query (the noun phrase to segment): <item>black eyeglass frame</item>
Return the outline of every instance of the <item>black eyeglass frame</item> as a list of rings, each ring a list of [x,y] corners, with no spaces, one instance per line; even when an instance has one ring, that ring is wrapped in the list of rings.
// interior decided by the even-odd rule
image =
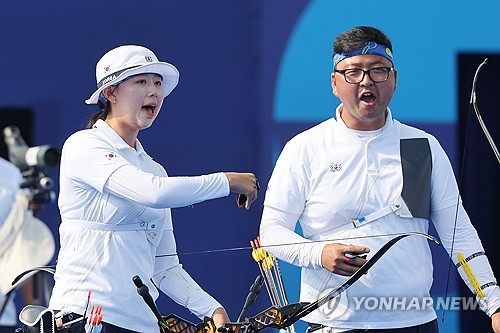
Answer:
[[[385,82],[388,80],[390,72],[392,72],[396,69],[394,67],[382,66],[378,66],[380,67],[375,67],[368,70],[365,70],[357,68],[353,68],[349,69],[341,70],[334,69],[334,72],[341,74],[342,74],[346,82],[350,84],[357,84],[361,83],[364,79],[366,74],[368,73],[368,75],[373,82],[378,83]],[[360,71],[364,72],[361,78],[358,82],[349,82],[347,79],[346,72],[350,71],[354,71]],[[378,69],[386,69],[387,71],[387,77],[383,80],[374,80],[371,75],[371,71],[373,70],[377,70]]]

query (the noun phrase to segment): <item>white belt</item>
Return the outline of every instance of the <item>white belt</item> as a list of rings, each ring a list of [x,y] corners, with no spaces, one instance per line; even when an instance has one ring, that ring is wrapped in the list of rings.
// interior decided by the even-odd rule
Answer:
[[[146,236],[149,242],[150,242],[156,247],[157,247],[161,239],[165,222],[166,215],[164,215],[159,218],[150,222],[136,221],[132,223],[124,224],[118,224],[114,225],[81,220],[77,220],[62,218],[62,222],[69,226],[79,227],[89,229],[95,230],[114,231],[138,231],[142,230],[146,231]]]
[[[153,230],[158,228],[157,220],[150,222],[140,222],[138,221],[134,223],[124,224],[118,224],[114,225],[95,222],[86,221],[82,220],[77,220],[62,218],[62,222],[68,225],[72,226],[79,227],[96,230],[113,231],[126,231],[149,230]]]

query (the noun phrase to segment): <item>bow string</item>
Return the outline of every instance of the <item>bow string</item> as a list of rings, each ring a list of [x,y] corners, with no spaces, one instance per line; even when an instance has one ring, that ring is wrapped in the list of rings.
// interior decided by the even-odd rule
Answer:
[[[468,113],[469,115],[471,113],[471,109],[473,109],[480,126],[499,164],[500,164],[500,153],[483,120],[477,103],[476,86],[479,73],[484,65],[488,63],[488,58],[485,58],[481,64],[477,68],[474,75],[472,83],[471,94]],[[459,193],[457,199],[456,210],[450,253],[450,259],[453,258],[458,212],[460,201],[460,191],[462,187],[463,171],[465,163],[468,134],[468,130],[470,121],[470,117],[468,117],[467,122],[464,146],[458,187],[459,189]],[[445,298],[446,300],[449,290],[449,282],[451,274],[452,260],[450,260],[448,270],[445,292]],[[446,309],[444,309],[442,314],[441,325],[441,329],[443,329],[445,319]]]
[[[388,241],[352,275],[345,281],[326,295],[313,302],[296,302],[281,307],[273,306],[265,310],[250,318],[246,318],[243,322],[227,323],[216,331],[214,325],[210,318],[206,318],[204,322],[195,325],[184,320],[174,315],[165,318],[170,330],[177,333],[213,333],[217,332],[238,333],[256,333],[268,328],[284,329],[292,325],[297,321],[341,294],[349,288],[365,274],[369,269],[375,265],[391,247],[401,240],[409,236],[419,236],[427,239],[440,246],[439,241],[434,237],[423,233],[415,232],[408,232],[399,234]],[[174,319],[169,321],[169,317]],[[185,326],[188,322],[189,326]]]
[[[314,241],[321,242],[342,241],[354,239],[395,236],[381,247],[370,259],[345,281],[326,295],[314,302],[296,302],[281,307],[273,306],[259,313],[253,317],[246,318],[244,322],[232,323],[226,323],[220,332],[243,333],[249,333],[258,332],[269,327],[281,329],[291,326],[295,322],[341,294],[356,282],[395,244],[402,239],[412,235],[424,237],[438,245],[441,245],[433,236],[416,232],[407,232],[409,233],[371,235]],[[214,333],[218,331],[210,318],[206,318],[203,322],[196,325],[174,315],[165,317],[171,331],[181,333]],[[477,103],[476,86],[478,75],[483,66],[488,62],[487,58],[478,66],[473,79],[469,112],[473,109],[482,130],[499,164],[500,164],[500,153],[483,120]],[[211,253],[255,249],[252,245],[252,247],[238,247],[173,254],[158,255],[157,257]],[[457,219],[457,214],[455,218],[450,257],[454,256],[453,252]],[[447,298],[451,266],[451,259],[448,271],[448,276],[445,294]],[[302,242],[265,246],[269,248],[276,246],[293,245],[301,244]],[[445,312],[444,310],[441,324],[444,325]],[[465,146],[464,148],[464,161],[465,159]],[[457,200],[457,213],[459,203]],[[460,177],[460,187],[462,177]]]
[[[310,240],[302,242],[297,242],[274,244],[268,245],[261,247],[265,250],[275,247],[297,245],[315,243],[340,242],[350,240],[365,239],[369,238],[390,237],[395,237],[405,234],[403,233],[383,233],[385,234],[380,234],[357,236],[337,238],[331,238],[319,240]],[[253,250],[253,246],[241,246],[239,247],[233,247],[195,251],[184,252],[163,254],[156,255],[155,257],[186,256],[194,255],[220,253],[240,251]]]

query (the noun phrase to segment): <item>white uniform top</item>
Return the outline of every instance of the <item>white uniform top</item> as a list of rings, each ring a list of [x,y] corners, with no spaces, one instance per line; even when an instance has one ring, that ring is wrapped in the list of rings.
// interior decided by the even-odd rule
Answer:
[[[20,187],[19,187],[22,180],[22,175],[19,169],[11,163],[0,157],[0,227],[1,229],[11,209],[16,198],[16,195]],[[15,326],[17,323],[17,314],[13,296],[11,296],[0,319],[0,326]],[[1,303],[4,295],[0,295],[0,301]],[[3,255],[0,252],[0,261]],[[0,242],[4,242],[4,240],[0,238]]]
[[[136,150],[127,145],[116,132],[100,119],[92,129],[79,131],[69,137],[63,146],[61,160],[59,205],[62,221],[60,228],[60,248],[55,277],[55,284],[49,306],[53,309],[63,309],[83,314],[88,294],[91,290],[90,303],[103,306],[104,321],[128,329],[140,332],[158,332],[157,320],[136,290],[132,277],[139,275],[155,300],[158,296],[158,292],[151,282],[151,277],[160,289],[200,317],[210,316],[220,304],[198,286],[182,268],[176,255],[156,258],[155,255],[171,255],[176,253],[170,208],[184,206],[219,197],[227,196],[230,192],[228,180],[223,173],[192,177],[168,177],[163,167],[150,158],[137,139]]]
[[[381,130],[371,133],[372,137],[350,130],[341,119],[339,105],[335,118],[330,119],[296,136],[287,143],[278,159],[267,189],[260,232],[263,246],[275,244],[296,244],[265,249],[286,261],[302,267],[301,288],[301,301],[314,302],[324,290],[335,288],[348,278],[329,272],[321,266],[321,254],[326,242],[312,242],[322,240],[370,247],[372,255],[394,234],[413,231],[428,233],[428,221],[420,218],[399,218],[394,214],[387,215],[363,226],[339,232],[336,228],[358,218],[385,208],[401,194],[403,183],[399,143],[401,138],[428,138],[432,157],[431,194],[431,218],[447,251],[451,250],[456,209],[459,195],[451,164],[442,148],[434,137],[422,131],[393,120],[389,109],[385,125]],[[339,307],[333,315],[328,312],[333,310],[326,305],[304,318],[309,322],[343,329],[369,329],[407,327],[426,323],[437,317],[431,305],[423,309],[413,310],[399,306],[401,310],[356,309],[355,296],[358,301],[363,297],[405,297],[409,300],[414,296],[421,300],[428,297],[433,280],[433,269],[430,249],[427,241],[421,237],[411,236],[402,240],[391,248],[384,257],[347,291],[348,308],[344,310]],[[456,254],[460,252],[466,257],[484,249],[460,202],[454,246],[453,259],[457,263]],[[491,282],[496,282],[486,257],[482,255],[469,262],[481,285]],[[500,306],[499,288],[495,285],[485,289],[487,306],[484,310],[490,314]],[[293,232],[298,219],[305,239]]]

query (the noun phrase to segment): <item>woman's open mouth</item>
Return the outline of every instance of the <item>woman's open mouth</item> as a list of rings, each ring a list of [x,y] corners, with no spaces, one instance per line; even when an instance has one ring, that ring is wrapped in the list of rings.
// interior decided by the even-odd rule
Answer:
[[[154,105],[145,105],[140,109],[142,109],[146,116],[151,117],[151,118],[154,117],[155,113],[154,113],[156,106]]]

